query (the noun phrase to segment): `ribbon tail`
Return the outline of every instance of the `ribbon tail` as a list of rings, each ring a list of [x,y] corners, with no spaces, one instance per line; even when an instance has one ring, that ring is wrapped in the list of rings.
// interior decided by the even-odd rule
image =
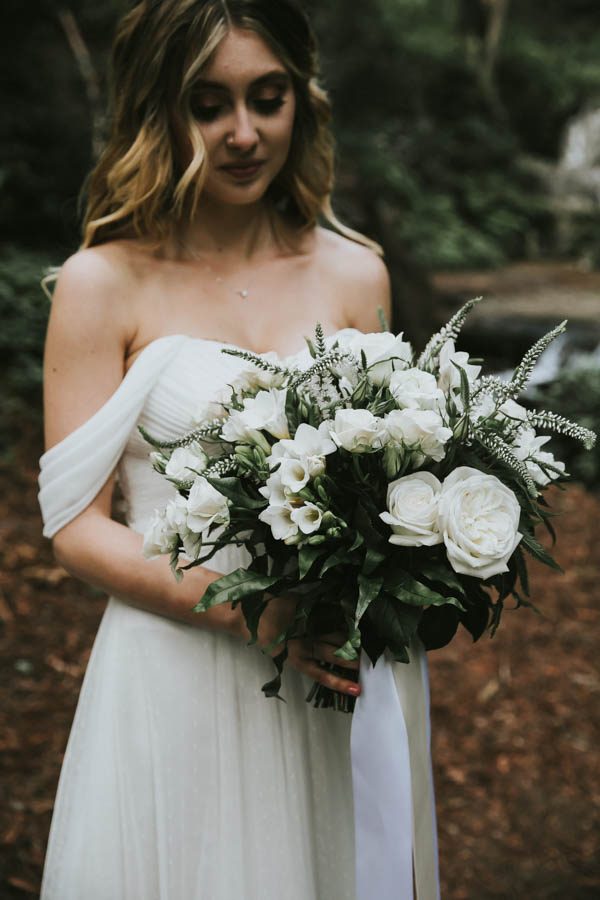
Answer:
[[[382,653],[374,667],[363,651],[360,666],[361,695],[356,703],[351,726],[351,754],[355,827],[356,873],[356,900],[413,900],[412,839],[412,805],[410,755],[407,729],[391,665]]]
[[[362,690],[356,704],[351,727],[351,754],[355,823],[356,873],[356,900],[413,900],[413,856],[414,860],[414,883],[418,900],[440,900],[435,799],[430,747],[431,737],[427,655],[420,641],[415,638],[409,649],[411,662],[407,664],[392,661],[383,653],[374,668],[365,652],[361,653],[360,678]]]

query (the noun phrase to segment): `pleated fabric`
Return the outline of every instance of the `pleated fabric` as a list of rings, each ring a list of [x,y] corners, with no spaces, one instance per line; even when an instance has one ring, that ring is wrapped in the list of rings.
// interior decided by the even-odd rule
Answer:
[[[235,638],[168,620],[110,597],[93,646],[61,770],[44,869],[40,900],[356,900],[354,828],[350,739],[351,717],[329,710],[315,710],[304,700],[312,681],[291,668],[285,670],[282,693],[287,702],[265,699],[259,687],[274,675],[273,662]],[[191,415],[213,400],[216,394],[246,363],[222,352],[223,342],[174,335],[155,340],[142,352],[115,393],[96,414],[41,458],[40,497],[46,536],[51,537],[90,503],[116,466],[127,506],[127,523],[142,533],[156,508],[167,502],[174,489],[149,465],[148,447],[135,426],[142,424],[160,439],[178,436],[188,428]],[[435,817],[429,762],[429,717],[425,653],[415,645],[415,667],[396,664],[394,673],[409,730],[416,781],[412,805],[415,869],[418,900],[437,900],[428,872],[436,872],[436,848],[432,845],[431,824]],[[223,574],[249,562],[244,548],[226,548],[215,555],[209,567]],[[416,695],[405,675],[422,679]]]

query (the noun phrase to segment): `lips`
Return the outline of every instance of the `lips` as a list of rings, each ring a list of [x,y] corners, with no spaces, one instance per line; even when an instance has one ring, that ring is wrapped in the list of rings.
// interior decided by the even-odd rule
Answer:
[[[251,163],[243,163],[221,166],[220,168],[228,174],[239,180],[244,180],[254,177],[261,170],[265,163],[265,161],[258,160]]]

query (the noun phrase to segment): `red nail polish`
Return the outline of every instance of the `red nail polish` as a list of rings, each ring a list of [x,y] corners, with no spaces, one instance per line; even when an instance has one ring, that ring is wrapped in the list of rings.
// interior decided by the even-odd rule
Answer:
[[[361,690],[360,686],[356,685],[357,686],[352,686],[348,688],[348,692],[353,696],[357,697],[361,694]]]

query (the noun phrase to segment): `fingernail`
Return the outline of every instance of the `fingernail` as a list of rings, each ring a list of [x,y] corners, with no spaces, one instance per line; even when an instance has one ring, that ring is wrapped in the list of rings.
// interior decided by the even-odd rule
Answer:
[[[348,688],[348,693],[349,693],[353,696],[357,697],[361,694],[361,690],[360,686],[356,685],[357,686],[352,686]]]

